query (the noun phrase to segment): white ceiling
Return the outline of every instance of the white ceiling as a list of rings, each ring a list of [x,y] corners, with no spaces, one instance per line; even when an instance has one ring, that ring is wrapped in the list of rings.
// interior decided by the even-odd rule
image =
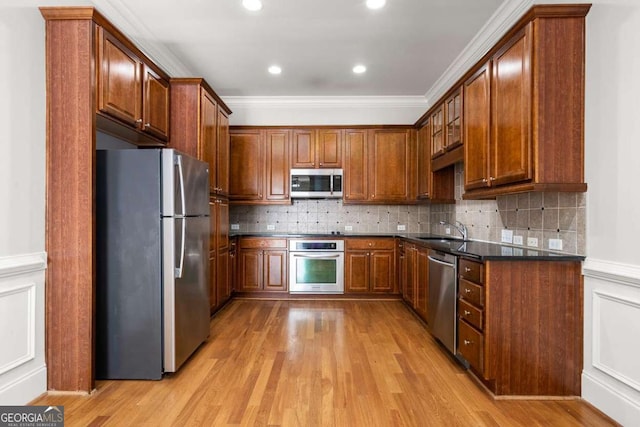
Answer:
[[[204,77],[221,96],[416,96],[425,94],[498,8],[504,0],[389,0],[383,9],[374,12],[365,7],[365,0],[263,0],[264,6],[260,12],[249,12],[242,7],[241,0],[93,0],[98,8],[128,35],[153,57],[154,52],[161,53],[163,58],[172,58],[180,72]],[[354,75],[351,70],[356,63],[366,64],[368,71],[363,75]],[[278,76],[267,74],[267,67],[273,64],[281,65],[283,72]]]

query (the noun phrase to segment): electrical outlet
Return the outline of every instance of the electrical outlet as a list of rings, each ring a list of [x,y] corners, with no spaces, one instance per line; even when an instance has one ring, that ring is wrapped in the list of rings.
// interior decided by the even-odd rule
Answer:
[[[353,226],[349,225],[345,225],[345,231],[353,231]]]
[[[549,249],[556,250],[562,250],[563,244],[562,240],[560,239],[549,239]]]
[[[523,236],[518,235],[514,235],[516,236],[513,236],[513,243],[518,245],[522,245],[523,243]]]
[[[406,229],[406,225],[398,224],[397,227],[397,231],[405,231]]]
[[[534,247],[538,247],[538,239],[534,237],[529,237],[527,240],[527,246]]]
[[[451,229],[450,227],[446,227],[445,230],[445,234],[450,235],[451,233]]]
[[[275,230],[275,225],[273,224],[268,224],[267,226],[267,230]]]
[[[513,243],[513,231],[511,230],[503,229],[501,233],[501,242],[506,243]]]
[[[240,225],[238,224],[231,224],[231,230],[238,230],[240,229]]]

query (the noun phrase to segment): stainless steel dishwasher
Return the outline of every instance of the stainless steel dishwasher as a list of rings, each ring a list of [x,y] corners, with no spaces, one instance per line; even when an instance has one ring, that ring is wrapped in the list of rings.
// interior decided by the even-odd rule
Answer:
[[[457,299],[457,257],[453,255],[438,251],[430,250],[428,258],[429,260],[429,308],[428,313],[429,327],[432,334],[437,339],[454,355],[456,354],[457,326],[457,311],[456,307]]]

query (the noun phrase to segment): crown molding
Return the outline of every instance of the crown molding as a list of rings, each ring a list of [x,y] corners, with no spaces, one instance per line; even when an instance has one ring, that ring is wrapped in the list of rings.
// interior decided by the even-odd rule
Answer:
[[[454,60],[444,72],[441,76],[425,94],[429,108],[441,97],[498,42],[501,37],[520,19],[525,12],[533,6],[536,2],[535,0],[506,0],[496,11],[463,50]]]
[[[235,107],[238,108],[257,107],[265,109],[292,108],[302,108],[309,109],[318,108],[322,109],[331,108],[414,108],[418,107],[423,108],[426,106],[426,100],[424,96],[223,96],[222,98],[227,105],[231,108]]]
[[[190,76],[194,74],[189,68],[185,66],[171,50],[166,46],[152,41],[156,39],[157,35],[151,32],[129,7],[126,1],[122,0],[91,0],[97,9],[123,33],[147,56],[157,65],[163,69],[170,77],[183,76]],[[137,33],[137,37],[132,35]]]

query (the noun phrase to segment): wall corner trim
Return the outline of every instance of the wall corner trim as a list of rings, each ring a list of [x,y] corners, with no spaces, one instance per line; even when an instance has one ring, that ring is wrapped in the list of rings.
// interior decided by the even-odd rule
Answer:
[[[640,265],[635,265],[622,263],[606,260],[587,258],[583,264],[583,273],[585,277],[600,279],[611,282],[638,287],[640,287]]]
[[[0,278],[22,274],[26,274],[41,271],[46,269],[47,261],[47,256],[46,252],[36,252],[38,253],[23,254],[11,256],[0,257]]]

